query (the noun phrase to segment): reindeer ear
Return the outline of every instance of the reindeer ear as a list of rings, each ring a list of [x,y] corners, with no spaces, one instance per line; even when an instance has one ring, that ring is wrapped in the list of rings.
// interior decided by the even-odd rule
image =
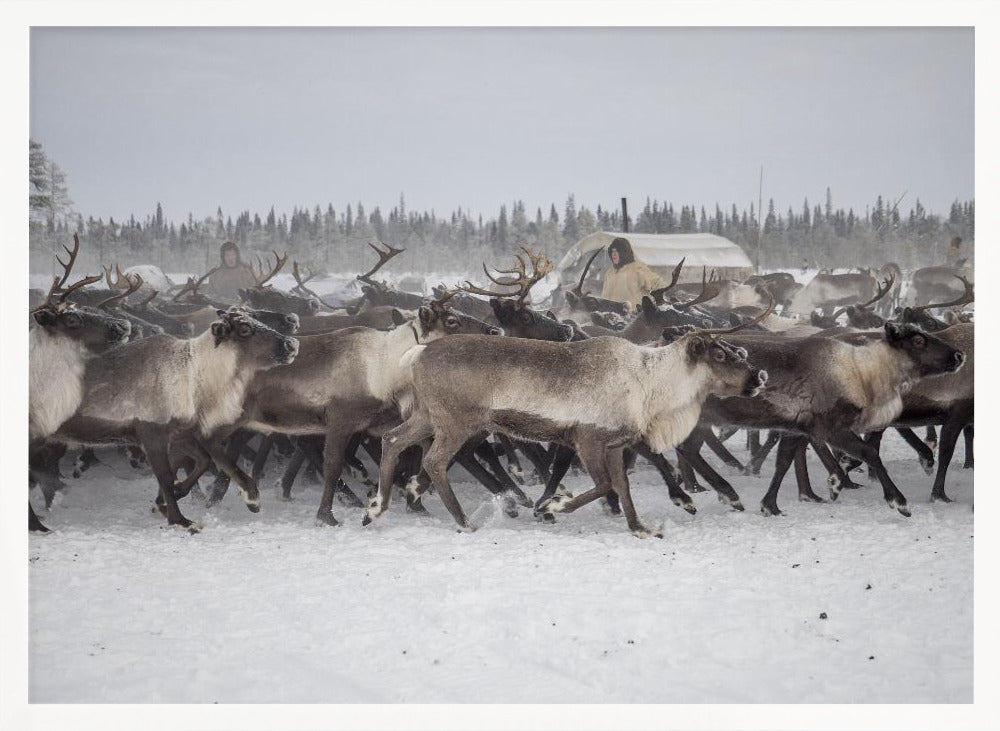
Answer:
[[[658,311],[654,302],[649,296],[643,296],[641,303],[641,309],[644,316],[651,317]]]
[[[56,315],[48,309],[42,309],[35,313],[34,316],[35,321],[41,326],[45,327],[54,324],[56,321]]]
[[[436,318],[436,314],[434,312],[429,306],[424,305],[419,308],[418,313],[421,322],[426,325],[433,323]]]
[[[884,327],[887,339],[891,342],[898,342],[903,339],[903,330],[895,323],[890,321],[886,323]]]
[[[552,310],[551,309],[546,311],[546,315],[554,320],[558,319]]]
[[[217,316],[221,317],[225,315],[226,314],[226,310],[221,309],[217,309]]]
[[[395,326],[401,326],[406,322],[406,318],[404,314],[397,309],[393,308],[390,313],[391,320]]]

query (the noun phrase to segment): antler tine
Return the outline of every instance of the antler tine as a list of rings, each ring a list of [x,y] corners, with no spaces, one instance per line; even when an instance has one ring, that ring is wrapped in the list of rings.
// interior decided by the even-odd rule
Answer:
[[[595,259],[603,250],[603,248],[598,248],[593,253],[583,269],[580,279],[576,287],[571,290],[579,297],[583,297],[583,292],[582,290],[583,284],[590,267]]]
[[[678,280],[682,268],[687,257],[684,257],[673,270],[671,278],[670,284],[665,287],[650,291],[650,295],[654,300],[656,302],[662,302],[664,294],[675,286]]]
[[[63,248],[69,256],[69,261],[64,263],[58,255],[56,258],[59,263],[64,269],[64,273],[62,277],[59,281],[57,289],[62,288],[65,284],[69,277],[79,252],[80,244],[78,234],[74,233],[73,237],[74,241],[74,245],[72,250],[63,244]]]
[[[718,330],[714,329],[700,330],[694,330],[696,334],[715,336],[729,334],[752,327],[763,321],[773,313],[776,307],[776,301],[773,296],[769,292],[769,305],[762,313],[754,318],[750,321],[732,328]]]
[[[685,310],[695,305],[712,299],[718,296],[721,291],[721,281],[706,281],[706,275],[707,267],[703,267],[703,284],[701,293],[693,299],[687,302],[675,304],[674,307],[677,309]]]
[[[303,280],[301,277],[298,263],[296,259],[293,263],[293,275],[297,283],[297,289],[308,295],[313,297],[318,300],[322,299],[314,292],[306,287],[305,284],[307,282],[315,276],[315,274],[311,274]]]
[[[221,268],[221,264],[211,269],[195,281],[194,277],[189,277],[187,281],[179,292],[174,295],[173,301],[179,301],[182,296],[189,293],[192,295],[196,294],[199,286],[209,277],[214,273]]]
[[[397,249],[387,244],[383,244],[386,248],[384,251],[369,241],[368,244],[379,256],[379,260],[371,270],[363,274],[357,276],[356,279],[376,287],[379,285],[370,279],[382,266],[398,254],[403,253],[405,249]]]
[[[100,302],[96,307],[107,310],[108,306],[113,302],[124,299],[138,290],[142,286],[143,282],[142,277],[135,273],[134,279],[128,275],[124,275],[129,286],[124,290]]]
[[[974,284],[969,282],[966,277],[958,275],[953,275],[963,283],[964,287],[964,294],[954,301],[941,303],[934,303],[922,306],[917,306],[910,309],[915,310],[924,310],[965,305],[974,301]]]
[[[262,286],[279,272],[287,262],[289,255],[286,250],[284,257],[279,256],[277,252],[273,250],[276,260],[274,268],[269,271],[266,276],[257,280],[257,286]]]
[[[442,306],[453,297],[461,290],[449,288],[441,282],[440,286],[442,290],[441,294],[437,295],[431,302],[432,306]]]
[[[858,305],[859,308],[865,308],[873,304],[886,296],[891,289],[895,282],[894,276],[891,272],[888,277],[882,282],[882,285],[877,284],[877,292],[875,296],[867,302]],[[882,287],[884,284],[884,290]]]
[[[69,294],[78,289],[100,281],[103,279],[103,275],[93,275],[95,276],[85,277],[61,292],[59,298],[60,303],[64,302]]]

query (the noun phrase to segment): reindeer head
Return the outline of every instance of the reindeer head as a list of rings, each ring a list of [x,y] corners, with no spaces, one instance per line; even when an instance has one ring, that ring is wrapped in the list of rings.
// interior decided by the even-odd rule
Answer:
[[[964,352],[911,324],[899,324],[888,321],[884,326],[886,342],[893,348],[907,355],[915,365],[917,374],[922,377],[955,372],[966,362]]]
[[[277,365],[290,364],[297,355],[299,344],[297,339],[285,336],[252,317],[244,310],[234,307],[227,310],[218,310],[219,319],[212,323],[211,330],[216,348],[227,348],[234,351],[241,366],[251,371],[263,370]]]
[[[497,320],[508,336],[551,341],[570,341],[574,334],[573,328],[560,322],[550,313],[542,313],[527,306],[523,301],[495,297],[490,299],[490,304]]]
[[[700,367],[709,369],[711,377],[705,380],[715,396],[756,396],[767,382],[767,372],[756,368],[747,362],[747,352],[742,348],[735,348],[720,337],[756,326],[772,314],[776,306],[776,300],[771,295],[768,307],[756,317],[749,321],[727,329],[713,329],[697,330],[681,337],[676,344],[683,344],[689,367],[694,368]]]
[[[456,294],[457,290],[446,290],[443,294],[419,307],[416,320],[415,333],[419,333],[420,343],[429,342],[445,335],[470,334],[502,335],[504,331],[472,316],[451,308],[445,304]],[[394,312],[394,320],[397,319]]]
[[[101,307],[96,308],[80,306],[66,299],[71,293],[101,280],[102,276],[85,277],[69,287],[63,288],[69,277],[79,251],[79,238],[74,234],[74,248],[63,247],[70,256],[67,262],[57,259],[64,269],[63,277],[55,277],[44,302],[30,311],[35,321],[49,336],[65,338],[76,341],[93,353],[98,353],[127,341],[131,330],[129,320],[112,314]],[[119,297],[113,297],[103,301],[103,305]]]

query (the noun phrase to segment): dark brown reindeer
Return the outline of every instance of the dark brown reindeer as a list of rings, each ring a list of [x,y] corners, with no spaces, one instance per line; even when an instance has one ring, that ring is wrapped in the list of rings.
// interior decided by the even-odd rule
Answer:
[[[366,524],[389,507],[391,475],[400,452],[433,437],[433,443],[424,455],[423,466],[461,530],[472,530],[449,484],[446,472],[451,456],[473,435],[495,430],[532,441],[555,442],[575,448],[597,487],[564,503],[548,503],[549,511],[571,511],[613,491],[618,495],[631,531],[641,537],[652,535],[635,514],[624,469],[623,450],[640,439],[661,454],[683,440],[697,422],[703,400],[710,394],[755,394],[768,377],[748,364],[741,354],[709,334],[689,335],[664,348],[639,347],[621,338],[597,338],[578,342],[558,343],[511,338],[492,339],[474,336],[453,338],[430,344],[412,366],[416,409],[405,423],[384,435],[379,494],[365,515]]]
[[[83,398],[85,369],[88,362],[108,349],[120,345],[128,339],[131,328],[127,320],[100,309],[78,305],[68,299],[73,293],[100,280],[100,276],[86,277],[65,288],[79,249],[79,239],[74,235],[74,250],[64,247],[70,257],[67,262],[59,261],[65,270],[63,275],[54,279],[44,302],[29,311],[34,324],[29,333],[29,464],[48,438],[77,410]],[[38,519],[29,503],[29,530],[44,532],[48,530]],[[52,500],[47,493],[45,502]]]
[[[270,310],[288,314],[295,314],[303,319],[315,315],[320,312],[322,305],[318,298],[282,291],[267,283],[287,264],[289,256],[287,252],[281,257],[274,250],[275,262],[268,270],[258,258],[258,267],[252,268],[257,281],[255,286],[239,290],[239,298],[253,308]]]
[[[964,352],[910,325],[886,324],[884,331],[823,337],[787,338],[767,333],[747,333],[730,337],[731,342],[746,349],[753,361],[768,369],[771,379],[763,397],[752,401],[739,398],[709,399],[704,408],[704,423],[719,426],[737,426],[753,429],[776,429],[812,441],[829,472],[836,472],[823,442],[871,465],[882,486],[887,504],[905,516],[911,515],[906,499],[889,476],[876,449],[856,435],[890,425],[903,410],[903,394],[923,377],[957,371],[965,361]],[[802,438],[788,439],[779,452],[774,477],[760,508],[765,515],[779,514],[775,498],[782,479],[796,455],[806,444]],[[704,475],[717,490],[721,477]],[[809,500],[815,497],[810,490],[804,494]]]

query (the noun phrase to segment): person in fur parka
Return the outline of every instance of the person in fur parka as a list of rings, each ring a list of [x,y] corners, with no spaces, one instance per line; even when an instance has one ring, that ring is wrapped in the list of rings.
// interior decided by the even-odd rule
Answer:
[[[639,305],[643,297],[653,290],[666,286],[665,282],[644,263],[635,259],[634,253],[628,240],[619,236],[613,240],[607,249],[613,267],[605,272],[602,293],[603,298],[621,302],[628,302],[635,306]]]

